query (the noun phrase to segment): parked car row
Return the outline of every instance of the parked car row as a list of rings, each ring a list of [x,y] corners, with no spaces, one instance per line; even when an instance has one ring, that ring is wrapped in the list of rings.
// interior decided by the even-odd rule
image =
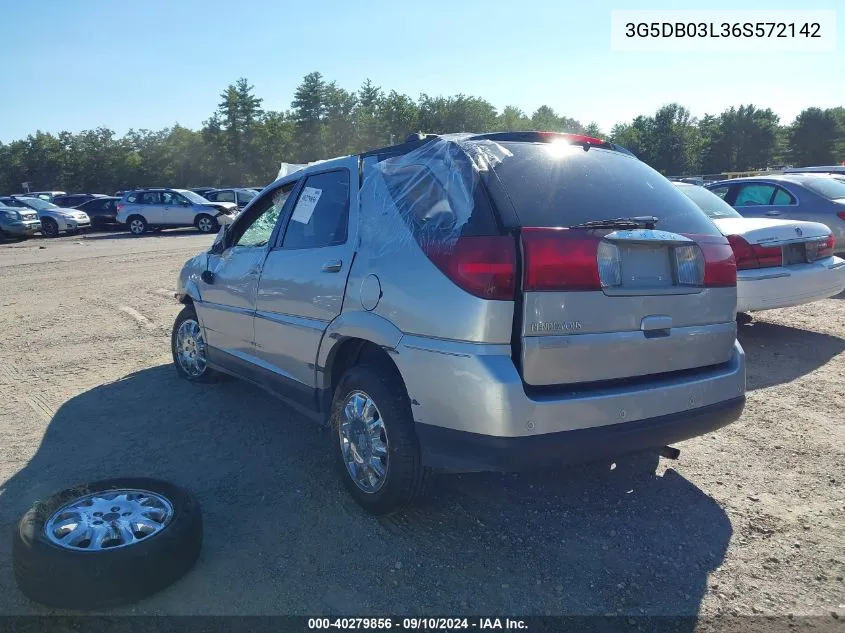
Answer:
[[[757,283],[785,306],[845,288],[845,262],[833,255],[835,240],[829,228],[819,222],[746,219],[700,185],[671,182],[618,146],[587,136],[528,132],[414,137],[404,144],[317,163],[283,176],[262,191],[219,235],[209,250],[187,261],[177,281],[177,297],[184,305],[174,324],[171,341],[174,364],[183,378],[201,382],[226,373],[262,386],[328,427],[337,470],[353,498],[372,513],[389,513],[410,503],[423,487],[429,469],[460,471],[509,470],[614,456],[650,448],[674,456],[666,445],[712,431],[739,418],[745,403],[745,355],[737,340],[738,293],[744,307],[772,307],[760,301]]]
[[[38,231],[49,237],[55,237],[64,232],[74,232],[91,227],[91,221],[86,212],[75,209],[60,207],[41,198],[22,196],[6,196],[0,198],[0,205],[6,210],[4,214],[7,218],[11,218],[12,214],[8,209],[13,209],[21,218],[25,215],[28,219],[24,222],[31,222],[33,211],[39,223]],[[17,237],[26,237],[35,233],[35,228],[30,226],[30,230],[22,232],[16,231],[17,227],[10,227],[10,232],[3,228],[3,233],[8,233]]]
[[[216,232],[222,224],[226,224],[256,196],[261,188],[223,188],[200,188],[196,191],[170,188],[148,188],[121,192],[115,196],[93,193],[68,194],[61,191],[46,191],[0,197],[0,237],[26,238],[39,232],[48,237],[55,237],[64,232],[73,232],[89,228],[102,229],[125,226],[136,236],[148,230],[193,226],[204,233]],[[196,192],[204,191],[206,198]]]

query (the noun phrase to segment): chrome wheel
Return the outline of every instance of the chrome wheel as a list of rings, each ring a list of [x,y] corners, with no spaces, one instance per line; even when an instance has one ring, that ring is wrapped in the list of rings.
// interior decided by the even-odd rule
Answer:
[[[144,221],[138,218],[135,218],[129,222],[129,228],[130,232],[136,235],[140,235],[144,232],[146,227]]]
[[[212,219],[206,216],[200,218],[197,222],[197,226],[200,231],[204,233],[209,233],[213,231],[214,227],[214,223]]]
[[[362,391],[354,391],[347,396],[338,429],[341,451],[350,477],[362,491],[372,494],[378,492],[384,484],[389,466],[387,433],[377,406],[369,396]]]
[[[181,323],[178,329],[175,344],[175,356],[182,370],[191,377],[199,377],[205,372],[207,364],[206,357],[206,347],[202,331],[197,321],[193,319],[187,319]]]
[[[58,509],[45,524],[45,532],[48,539],[57,546],[67,549],[83,551],[96,551],[130,546],[145,540],[160,532],[173,519],[174,511],[171,502],[161,495],[143,490],[128,489],[97,492],[76,499]]]

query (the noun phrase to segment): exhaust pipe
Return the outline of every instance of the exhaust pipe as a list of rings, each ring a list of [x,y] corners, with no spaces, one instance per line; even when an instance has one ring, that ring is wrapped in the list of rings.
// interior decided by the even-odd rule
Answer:
[[[676,448],[668,446],[664,446],[657,449],[657,453],[662,457],[673,460],[677,460],[680,454],[680,450]]]

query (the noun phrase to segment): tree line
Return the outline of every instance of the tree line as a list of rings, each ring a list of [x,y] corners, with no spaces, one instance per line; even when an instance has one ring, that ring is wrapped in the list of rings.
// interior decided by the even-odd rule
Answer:
[[[107,128],[54,134],[38,131],[23,139],[0,145],[0,192],[20,192],[22,182],[29,182],[33,190],[57,189],[72,192],[107,192],[141,186],[260,186],[273,181],[281,162],[302,163],[401,142],[412,132],[501,131],[538,130],[578,133],[607,138],[632,150],[637,156],[665,175],[711,174],[759,169],[780,164],[799,166],[839,163],[845,159],[845,107],[804,109],[791,123],[782,122],[771,109],[745,104],[697,119],[684,106],[674,103],[603,132],[595,123],[581,123],[544,104],[530,114],[510,105],[500,111],[483,98],[461,94],[446,97],[421,94],[418,99],[374,85],[368,78],[358,90],[348,91],[314,71],[305,76],[295,92],[290,109],[283,111],[264,110],[247,79],[241,78],[221,92],[219,105],[198,131],[177,124],[161,130],[134,129],[121,136]]]

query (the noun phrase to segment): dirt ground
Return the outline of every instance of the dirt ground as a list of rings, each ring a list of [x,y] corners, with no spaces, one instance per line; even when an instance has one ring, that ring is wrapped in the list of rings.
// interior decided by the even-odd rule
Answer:
[[[680,444],[681,456],[677,462],[646,456],[622,460],[613,471],[604,463],[526,475],[440,476],[429,498],[414,510],[386,520],[369,517],[351,501],[331,468],[327,436],[270,396],[238,381],[198,386],[178,379],[170,364],[169,332],[179,307],[171,295],[182,262],[209,245],[212,239],[186,230],[134,238],[116,233],[0,245],[0,570],[0,614],[47,614],[14,588],[9,538],[19,516],[37,499],[70,485],[109,476],[140,475],[167,478],[196,492],[205,514],[205,547],[196,569],[167,590],[115,613],[174,614],[446,615],[701,614],[845,615],[845,394],[845,294],[807,306],[763,313],[739,335],[748,357],[748,405],[740,421],[716,433]]]

